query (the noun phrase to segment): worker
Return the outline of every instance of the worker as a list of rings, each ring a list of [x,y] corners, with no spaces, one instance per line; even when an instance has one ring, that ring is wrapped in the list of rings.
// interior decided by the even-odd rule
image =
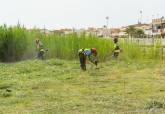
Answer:
[[[118,40],[118,36],[115,36],[113,40],[114,42],[114,47],[113,54],[113,58],[117,59],[121,51],[122,52],[122,50],[120,48]]]
[[[98,63],[97,56],[97,52],[96,48],[92,48],[90,49],[81,49],[78,51],[79,55],[80,62],[80,66],[82,70],[86,70],[86,60],[89,59],[89,61],[96,65],[96,67]]]
[[[118,43],[118,37],[116,35],[113,40],[115,45],[116,44]]]
[[[117,44],[115,44],[115,47],[113,51],[113,58],[117,59],[121,51],[122,53],[122,50],[121,50],[119,45]]]
[[[37,54],[37,58],[43,60],[44,58],[45,51],[42,43],[39,39],[36,39],[36,46]],[[46,51],[47,51],[47,50],[46,49]]]

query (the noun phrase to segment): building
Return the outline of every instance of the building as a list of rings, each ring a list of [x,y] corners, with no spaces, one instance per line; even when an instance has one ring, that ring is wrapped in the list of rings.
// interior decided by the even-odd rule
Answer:
[[[73,29],[70,29],[66,28],[64,29],[54,30],[53,33],[66,35],[69,34],[73,33]]]
[[[112,37],[119,36],[120,36],[120,34],[121,30],[118,28],[111,28],[111,35]]]
[[[43,28],[45,29],[39,29],[40,32],[46,34],[50,34],[52,32],[50,30]]]
[[[121,27],[120,30],[119,37],[123,37],[127,36],[126,32],[125,32],[127,27]]]
[[[111,35],[111,29],[104,27],[102,28],[97,28],[97,34],[96,35],[100,37],[104,37],[108,38],[111,37],[112,33]]]
[[[154,36],[157,35],[162,35],[160,36],[165,37],[165,21],[164,17],[160,18],[154,19],[152,21],[152,31]]]
[[[143,29],[146,36],[147,34],[147,37],[152,37],[152,25],[150,24],[151,25]]]
[[[98,28],[90,27],[86,30],[85,31],[85,32],[87,35],[92,34],[93,35],[97,35],[98,32],[97,29]]]

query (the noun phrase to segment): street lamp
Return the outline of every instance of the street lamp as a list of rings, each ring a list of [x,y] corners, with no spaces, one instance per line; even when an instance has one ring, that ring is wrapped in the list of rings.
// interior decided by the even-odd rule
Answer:
[[[108,29],[109,23],[109,17],[107,15],[106,20],[106,25]]]
[[[142,24],[143,12],[141,9],[140,14],[140,24]]]
[[[153,23],[154,15],[152,15],[152,39],[153,37],[154,27]]]
[[[106,19],[106,31],[107,31],[106,35],[109,36],[109,30],[108,32],[109,24],[109,16],[107,16]]]

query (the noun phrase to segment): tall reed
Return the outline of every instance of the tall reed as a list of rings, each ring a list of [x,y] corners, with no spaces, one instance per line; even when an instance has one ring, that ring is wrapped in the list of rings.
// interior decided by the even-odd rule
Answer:
[[[35,29],[29,31],[19,25],[14,27],[6,27],[5,25],[0,27],[0,61],[6,62],[7,61],[18,61],[24,59],[31,59],[35,57],[36,55],[36,51],[35,42],[36,38],[39,38],[42,42],[44,46],[45,49],[48,49],[48,52],[46,54],[46,58],[55,58],[71,60],[79,58],[78,57],[78,50],[81,48],[90,48],[94,47],[97,48],[98,52],[99,59],[100,61],[104,61],[112,59],[112,51],[114,48],[113,40],[111,39],[99,38],[95,36],[91,35],[87,35],[83,33],[79,35],[75,33],[66,35],[54,34],[50,34],[48,35],[40,32],[39,30]],[[128,39],[121,39],[120,41],[119,39],[120,45],[120,46],[123,51],[120,55],[119,59],[128,60],[128,59],[135,60],[140,60],[142,61],[148,59],[159,60],[161,54],[160,50],[161,46],[161,41],[159,40],[158,39],[154,45],[149,47],[145,46],[142,47],[142,46],[135,42],[132,42]]]

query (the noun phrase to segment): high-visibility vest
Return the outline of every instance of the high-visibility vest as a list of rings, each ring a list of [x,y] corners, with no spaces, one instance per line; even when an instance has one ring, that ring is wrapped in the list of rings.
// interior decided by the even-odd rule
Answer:
[[[114,46],[115,49],[118,45],[119,47],[119,43],[115,43]]]
[[[114,52],[119,53],[121,51],[119,50],[114,50]]]
[[[45,50],[44,49],[40,49],[41,52],[45,52]]]

